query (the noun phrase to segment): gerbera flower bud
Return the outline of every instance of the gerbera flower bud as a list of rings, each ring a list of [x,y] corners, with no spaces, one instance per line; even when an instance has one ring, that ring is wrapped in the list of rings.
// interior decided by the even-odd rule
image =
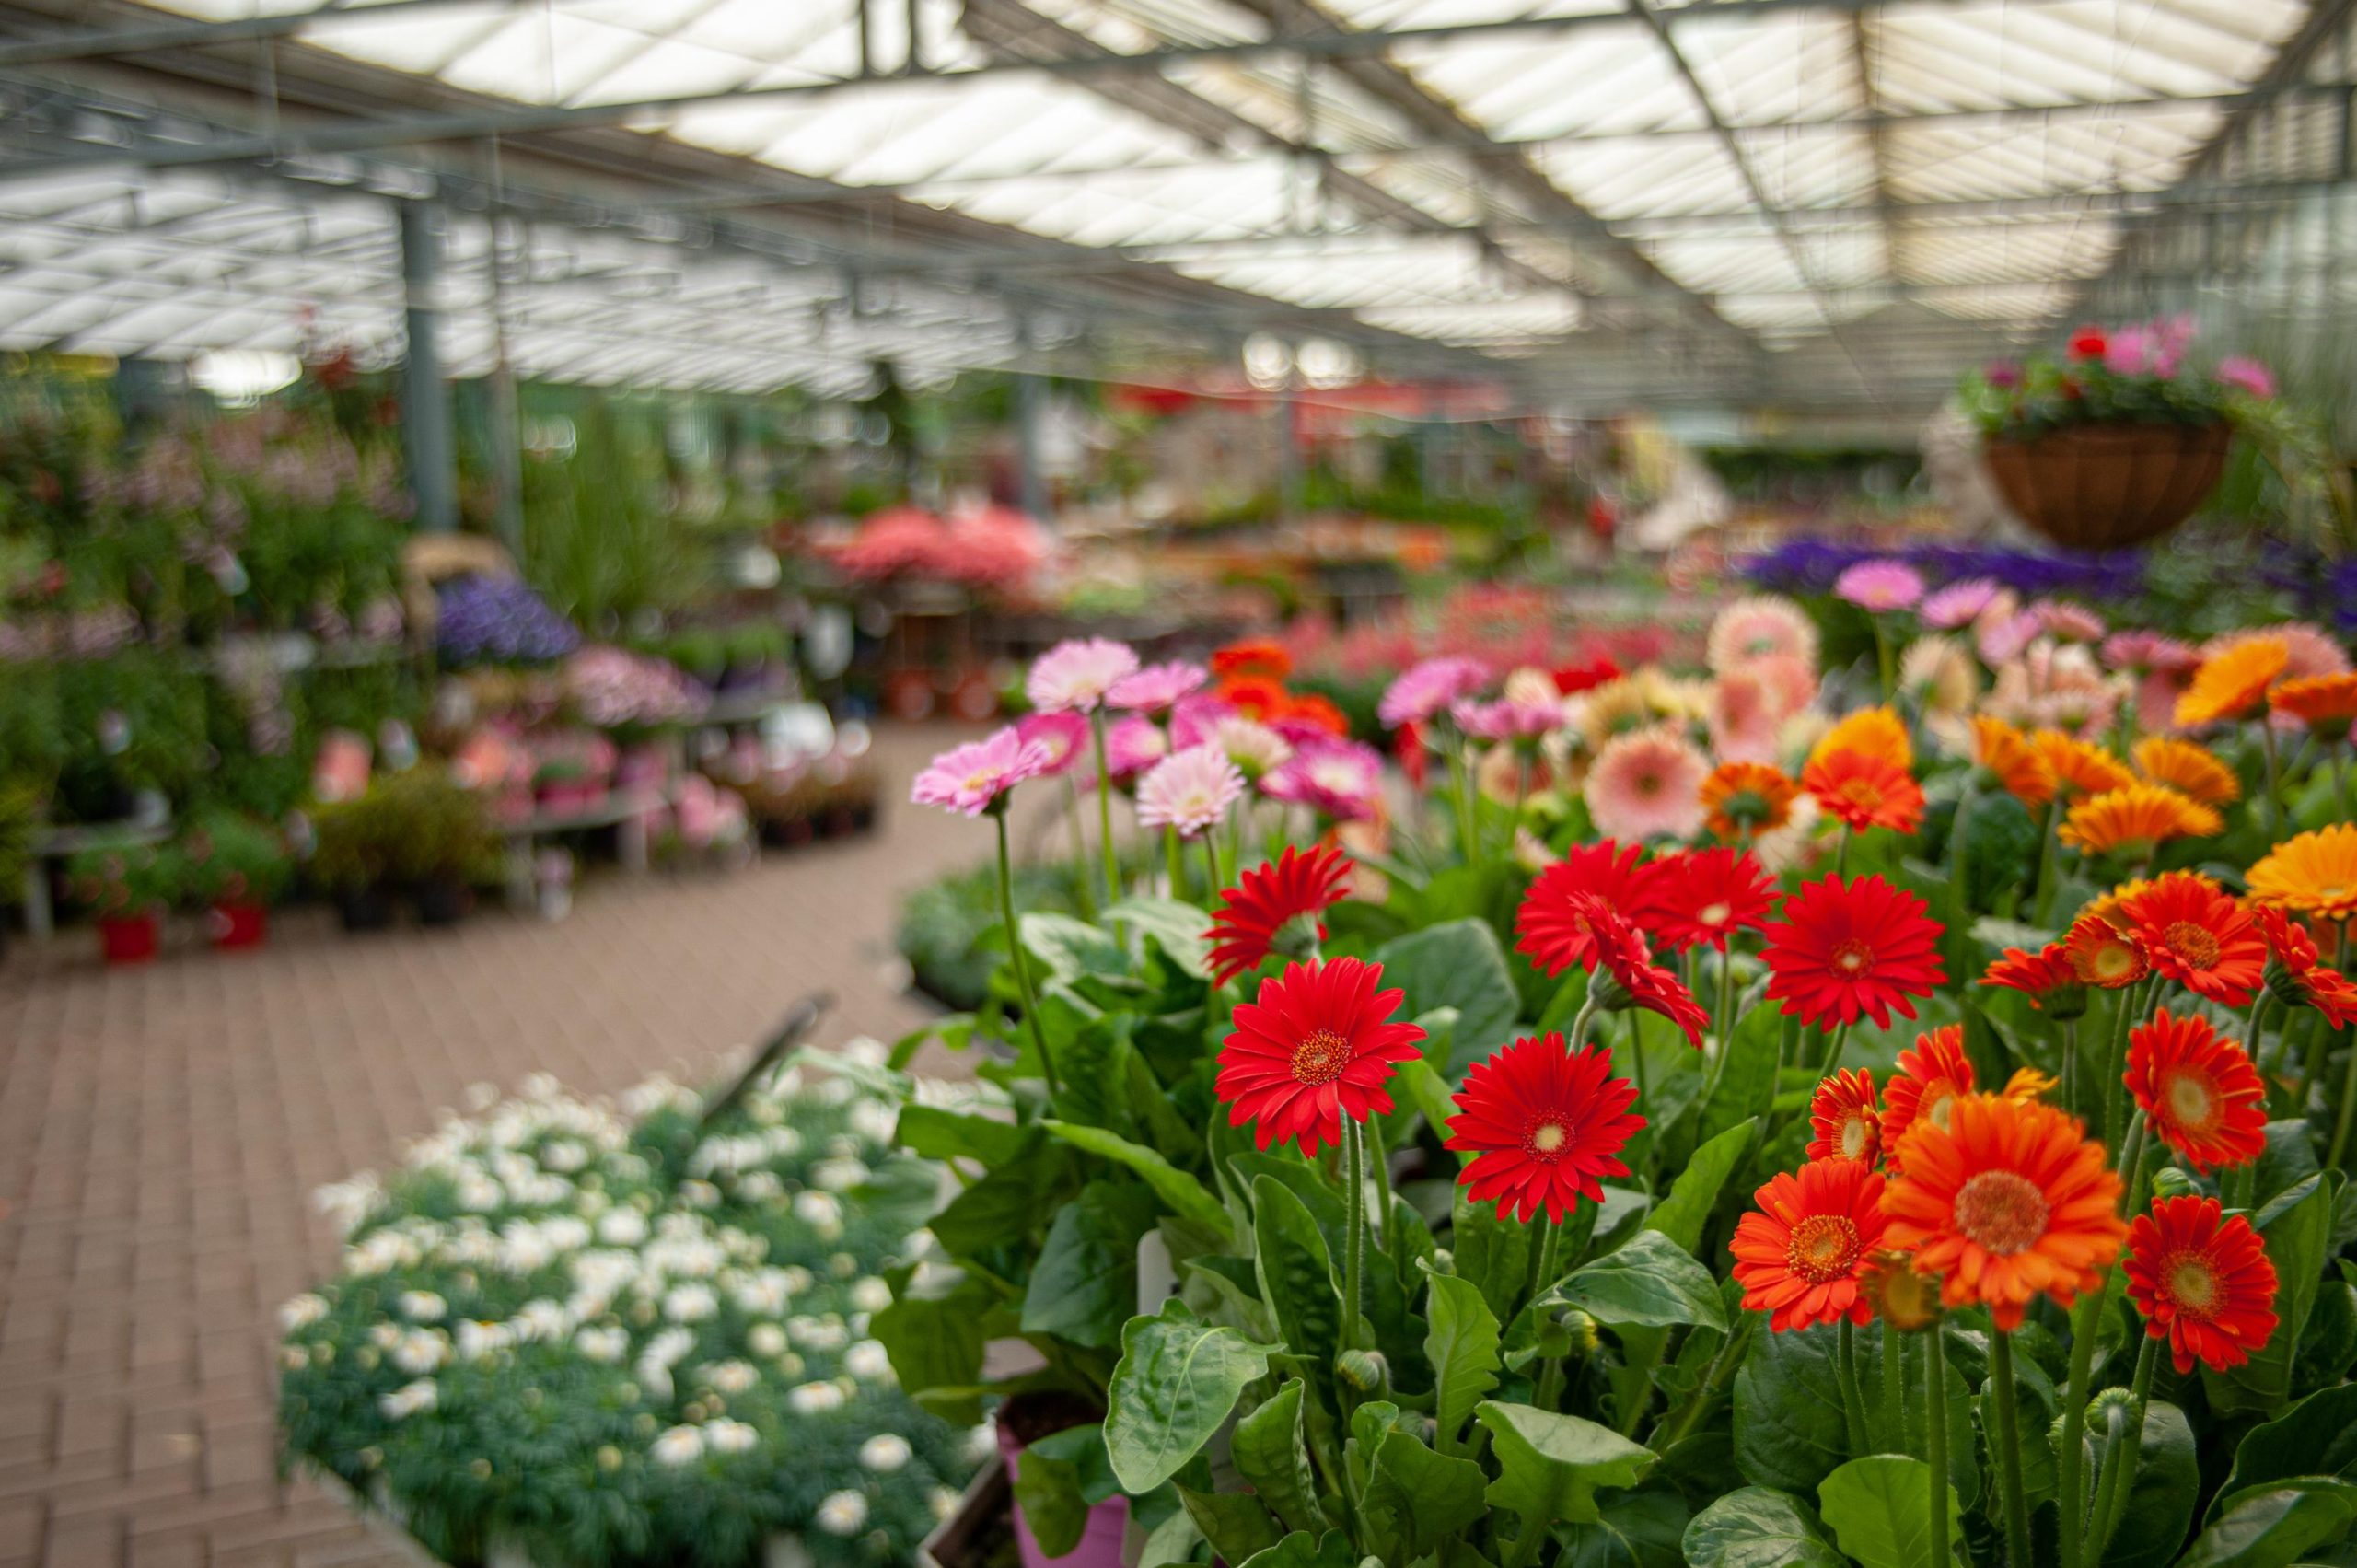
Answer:
[[[1341,1381],[1359,1393],[1379,1398],[1388,1392],[1390,1382],[1387,1363],[1379,1351],[1353,1349],[1341,1353],[1336,1361],[1336,1375]]]
[[[1859,1291],[1876,1317],[1898,1331],[1910,1332],[1936,1326],[1941,1315],[1938,1277],[1918,1272],[1910,1254],[1883,1249],[1868,1255],[1859,1272]]]
[[[1599,1343],[1597,1320],[1585,1310],[1575,1307],[1563,1307],[1557,1316],[1557,1321],[1567,1336],[1569,1347],[1566,1354],[1574,1359],[1585,1359],[1594,1354]]]

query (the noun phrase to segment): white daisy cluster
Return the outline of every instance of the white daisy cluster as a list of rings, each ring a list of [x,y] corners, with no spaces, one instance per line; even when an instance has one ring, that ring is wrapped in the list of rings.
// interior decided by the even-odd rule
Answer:
[[[967,1442],[903,1397],[874,1322],[896,1299],[886,1273],[920,1261],[933,1242],[907,1204],[934,1184],[890,1175],[898,1104],[877,1047],[853,1053],[844,1073],[807,1083],[793,1070],[746,1094],[720,1127],[699,1131],[700,1097],[670,1078],[656,1077],[610,1102],[572,1098],[542,1074],[511,1100],[477,1094],[473,1117],[450,1116],[407,1151],[404,1169],[385,1183],[366,1176],[320,1191],[317,1202],[347,1236],[341,1280],[285,1303],[282,1413],[293,1449],[393,1500],[455,1462],[492,1473],[505,1455],[455,1458],[435,1427],[482,1400],[536,1411],[550,1397],[579,1401],[580,1476],[625,1478],[637,1468],[709,1490],[712,1508],[749,1507],[770,1476],[794,1478],[777,1495],[812,1496],[807,1455],[829,1455],[830,1488],[796,1531],[860,1557],[881,1530],[905,1558],[977,1461]]]

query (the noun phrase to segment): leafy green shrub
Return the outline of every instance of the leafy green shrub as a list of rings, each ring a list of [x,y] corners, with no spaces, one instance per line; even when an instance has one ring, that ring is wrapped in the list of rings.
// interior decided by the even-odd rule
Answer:
[[[185,893],[192,901],[208,904],[273,904],[282,897],[291,877],[292,861],[283,834],[273,826],[240,813],[215,810],[196,817],[175,848],[182,865]]]

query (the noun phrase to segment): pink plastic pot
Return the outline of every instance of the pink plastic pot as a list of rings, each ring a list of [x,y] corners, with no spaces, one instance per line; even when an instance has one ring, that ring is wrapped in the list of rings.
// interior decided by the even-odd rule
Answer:
[[[1028,1525],[1019,1501],[1013,1504],[1013,1516],[1020,1560],[1024,1568],[1120,1568],[1129,1513],[1127,1497],[1114,1496],[1096,1505],[1090,1511],[1080,1543],[1065,1557],[1050,1557],[1042,1551]],[[996,1428],[997,1442],[1011,1485],[1016,1477],[1022,1445],[1003,1424]]]

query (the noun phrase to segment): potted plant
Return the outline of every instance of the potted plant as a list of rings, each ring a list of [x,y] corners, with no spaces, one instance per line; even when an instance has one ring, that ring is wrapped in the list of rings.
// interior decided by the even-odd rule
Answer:
[[[389,873],[406,890],[424,924],[454,925],[471,910],[474,887],[496,877],[502,842],[490,824],[482,799],[459,784],[439,764],[423,764],[382,780],[374,791],[392,833],[387,846]]]
[[[41,795],[29,784],[22,782],[0,783],[0,907],[14,902],[30,865],[31,846],[41,802]],[[6,924],[0,920],[0,958],[6,958]]]
[[[153,844],[117,844],[94,846],[77,853],[69,864],[69,880],[75,895],[94,915],[106,963],[119,967],[151,961],[158,952],[162,916],[181,892],[183,869],[177,856],[168,855]]]
[[[319,803],[313,813],[314,847],[306,866],[310,882],[335,903],[344,930],[352,932],[382,930],[390,924],[393,908],[389,886],[390,839],[381,799],[374,786],[355,798]]]
[[[2061,543],[2085,550],[2113,549],[2143,542],[2173,529],[2203,503],[2219,482],[2236,427],[2272,403],[2274,385],[2265,369],[2253,361],[2231,356],[2200,369],[2188,359],[2193,324],[2182,318],[2113,330],[2084,327],[2071,338],[2064,358],[1994,364],[1967,381],[1964,404],[1983,433],[1985,464],[2007,504],[2034,529]]]
[[[231,951],[261,946],[268,936],[268,910],[282,897],[291,873],[291,859],[283,835],[275,827],[241,814],[218,810],[200,817],[181,838],[178,853],[186,869],[188,896],[208,906],[210,930],[215,947]]]

